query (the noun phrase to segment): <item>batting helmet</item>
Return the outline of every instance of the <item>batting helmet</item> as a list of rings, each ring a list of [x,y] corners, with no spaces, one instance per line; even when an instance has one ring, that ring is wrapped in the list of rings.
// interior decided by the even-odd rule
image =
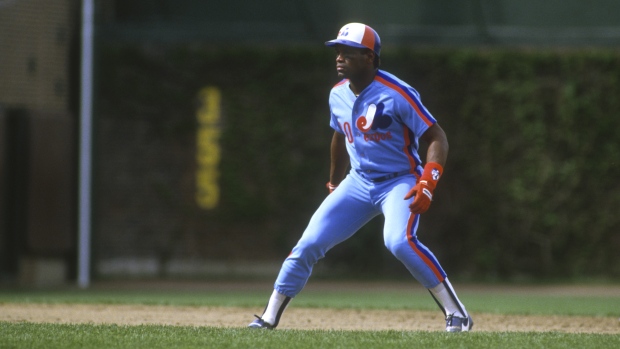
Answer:
[[[380,56],[381,45],[380,38],[376,31],[369,26],[361,23],[349,23],[342,27],[339,32],[336,39],[325,42],[325,46],[333,46],[340,44],[360,48],[367,48],[375,52],[376,56]]]

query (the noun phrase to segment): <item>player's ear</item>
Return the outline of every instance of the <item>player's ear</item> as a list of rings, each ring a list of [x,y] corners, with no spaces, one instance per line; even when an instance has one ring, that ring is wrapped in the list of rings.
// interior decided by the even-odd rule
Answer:
[[[376,55],[375,52],[369,49],[366,49],[366,53],[367,61],[372,64],[374,63]]]

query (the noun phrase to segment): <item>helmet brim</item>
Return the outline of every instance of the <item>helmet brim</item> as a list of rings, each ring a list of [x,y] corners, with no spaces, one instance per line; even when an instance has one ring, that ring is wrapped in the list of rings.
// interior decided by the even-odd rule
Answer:
[[[341,45],[349,46],[357,48],[365,49],[369,49],[374,52],[378,56],[379,54],[371,48],[365,46],[361,44],[348,40],[338,39],[334,39],[336,40],[332,40],[325,42],[325,45],[329,47],[333,47],[340,44]]]

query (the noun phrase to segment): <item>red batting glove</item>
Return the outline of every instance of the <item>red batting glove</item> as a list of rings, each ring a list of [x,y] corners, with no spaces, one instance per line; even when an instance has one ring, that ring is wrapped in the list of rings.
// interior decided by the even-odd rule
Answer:
[[[339,185],[334,185],[330,183],[332,182],[327,182],[326,184],[327,190],[328,188],[330,195],[338,186]]]
[[[433,196],[433,192],[440,177],[443,172],[443,167],[439,164],[434,162],[430,162],[425,165],[423,173],[416,185],[410,190],[404,198],[406,200],[414,198],[413,202],[409,206],[411,212],[415,214],[420,214],[426,212],[430,206]]]

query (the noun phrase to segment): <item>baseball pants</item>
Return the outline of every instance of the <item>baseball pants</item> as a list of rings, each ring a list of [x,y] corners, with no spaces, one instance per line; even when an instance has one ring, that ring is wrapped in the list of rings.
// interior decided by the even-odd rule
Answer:
[[[409,208],[410,200],[402,199],[413,186],[416,180],[413,175],[406,175],[380,182],[370,181],[355,171],[350,171],[349,175],[345,178],[334,192],[327,196],[312,217],[302,236],[282,265],[274,286],[275,290],[289,297],[295,297],[303,288],[309,279],[314,265],[333,247],[349,238],[373,218],[382,213],[385,218],[383,233],[385,245],[397,259],[401,261],[412,275],[417,280],[426,288],[433,288],[443,281],[446,275],[434,255],[417,238],[416,233],[420,216],[410,213]]]

